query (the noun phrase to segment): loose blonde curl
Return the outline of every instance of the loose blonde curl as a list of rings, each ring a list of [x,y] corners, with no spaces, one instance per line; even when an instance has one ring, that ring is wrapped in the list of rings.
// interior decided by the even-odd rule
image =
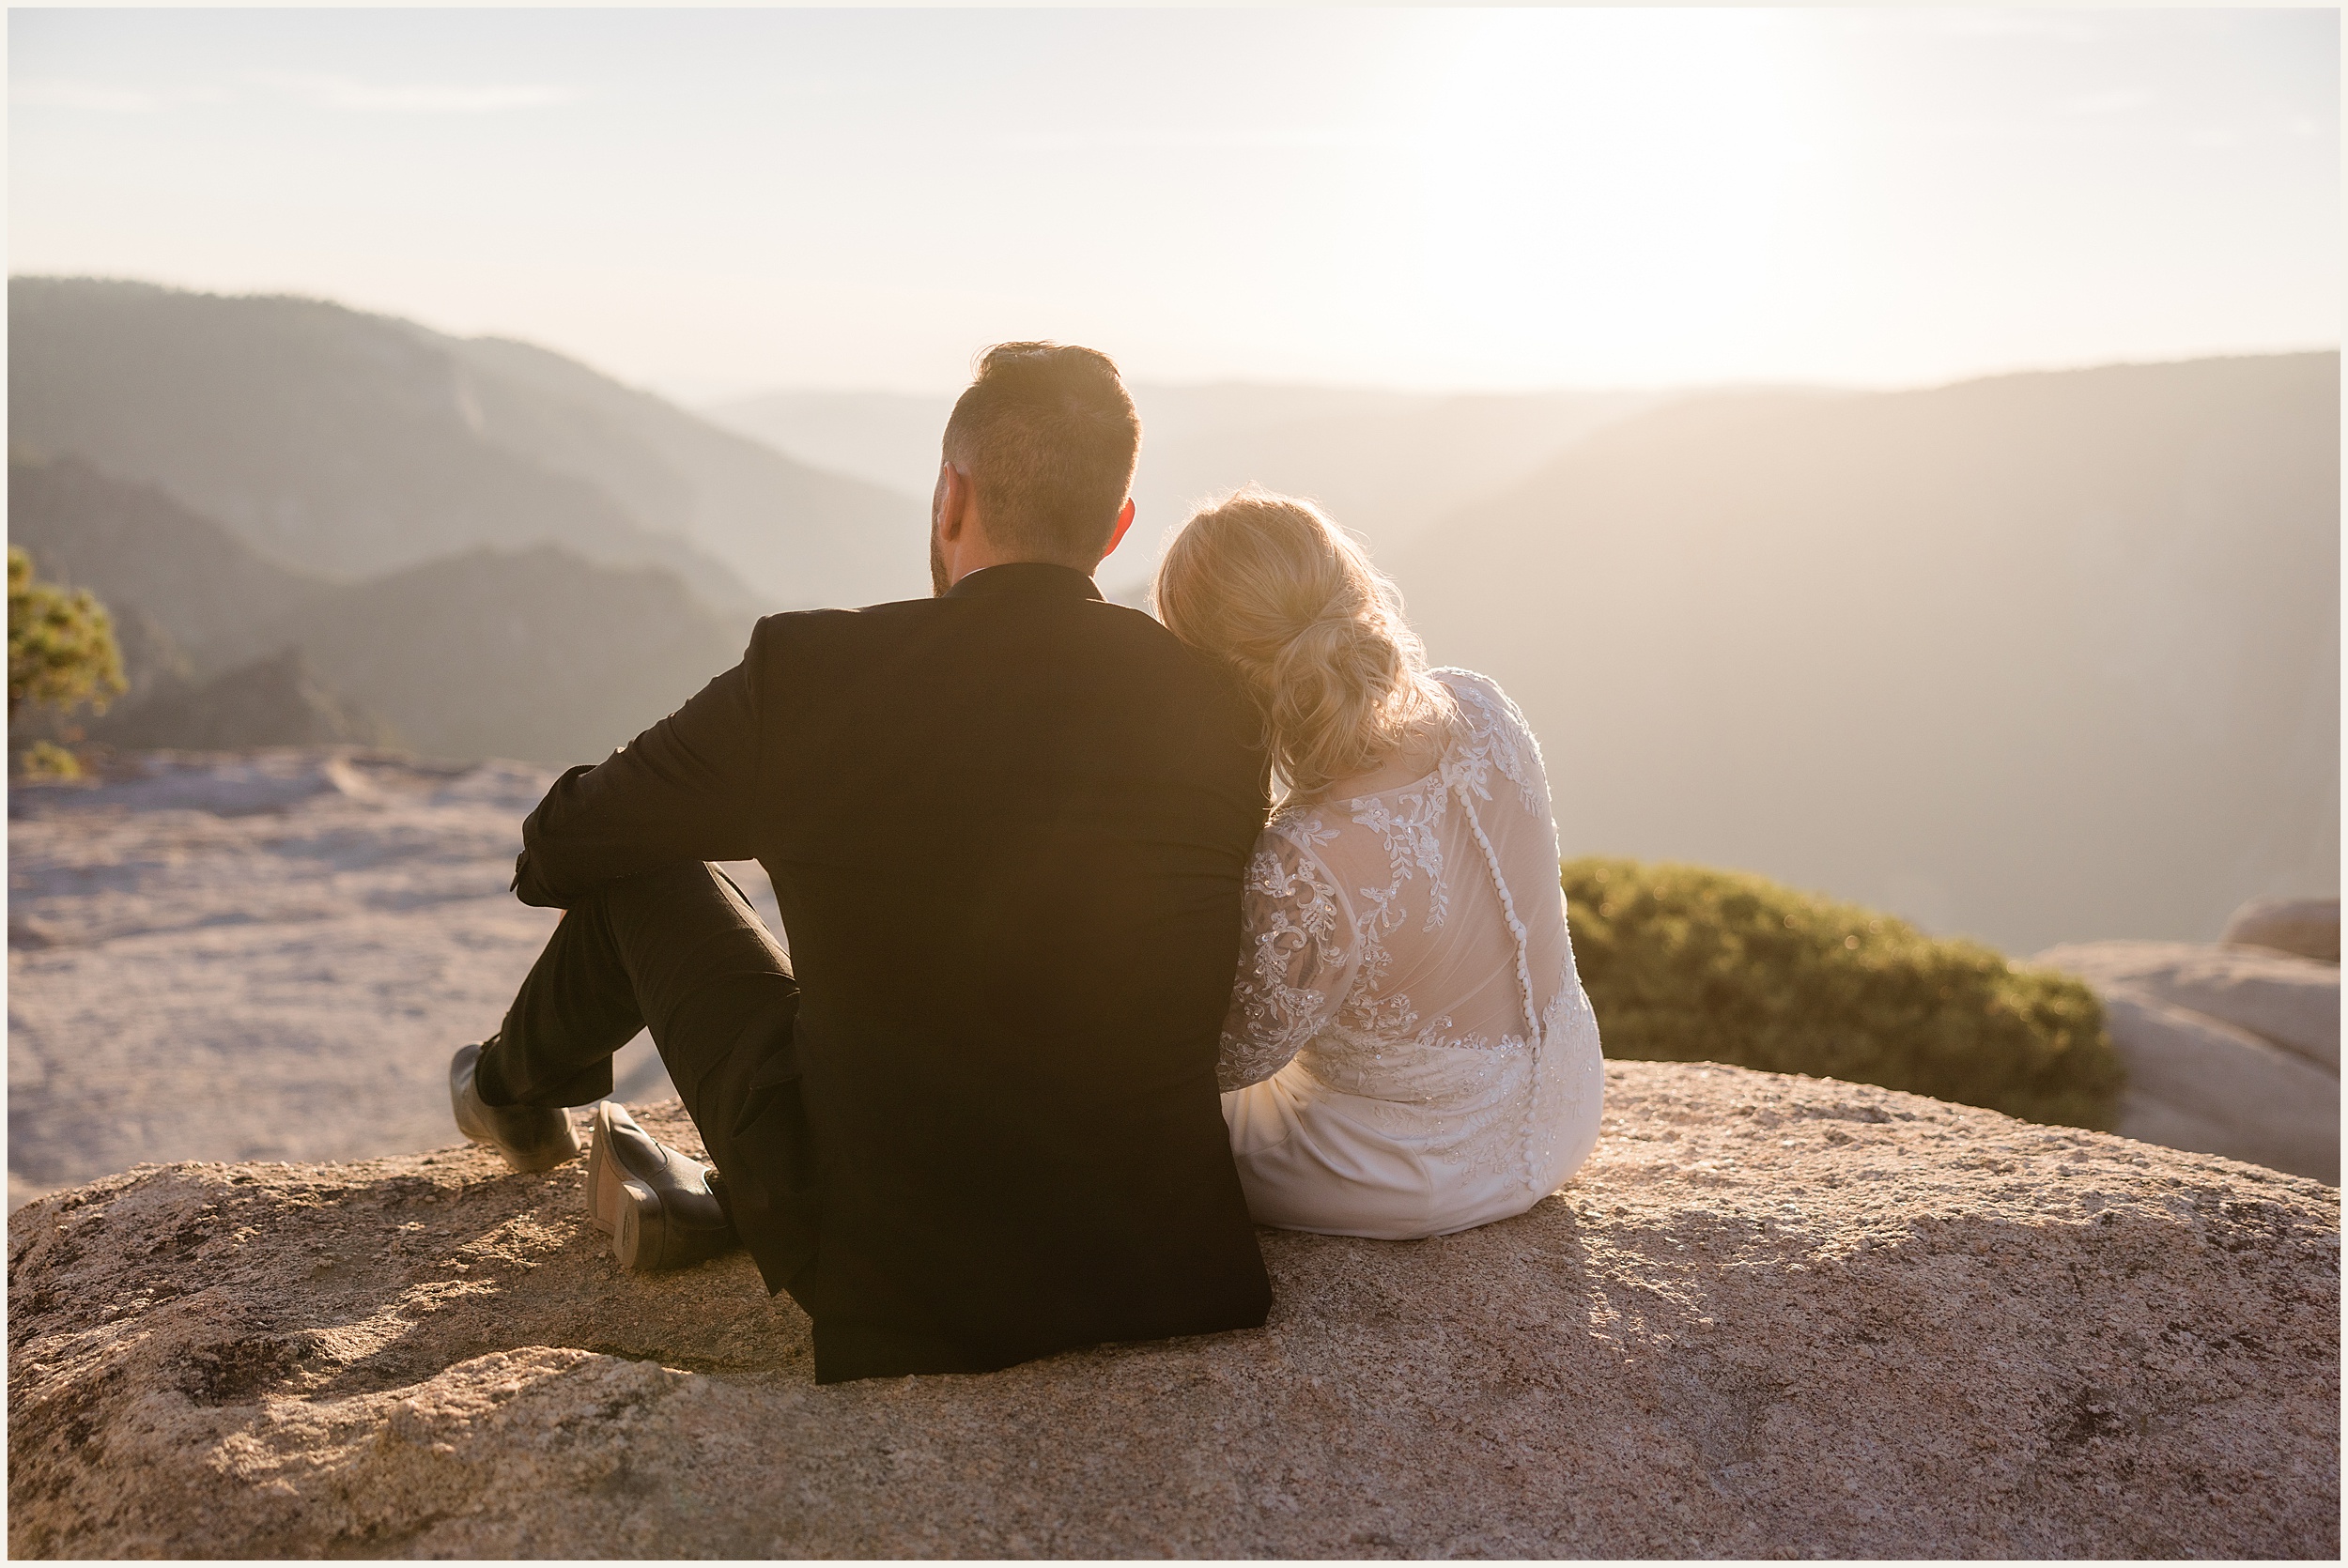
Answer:
[[[1310,502],[1250,485],[1196,513],[1177,532],[1160,563],[1152,591],[1156,614],[1179,638],[1235,669],[1260,707],[1274,766],[1293,797],[1307,797],[1379,765],[1427,721],[1448,722],[1452,710],[1448,693],[1427,674],[1423,646],[1403,620],[1400,594],[1358,545]]]

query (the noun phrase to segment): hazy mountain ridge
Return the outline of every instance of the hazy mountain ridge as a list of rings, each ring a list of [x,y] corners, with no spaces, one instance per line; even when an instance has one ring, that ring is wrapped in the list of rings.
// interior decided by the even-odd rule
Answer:
[[[1510,494],[1470,506],[1387,559],[1436,659],[1473,666],[1503,681],[1544,741],[1567,853],[1594,850],[1752,868],[2027,951],[2079,930],[2207,938],[2244,897],[2338,884],[2339,356],[2327,352],[2001,377],[1922,391],[1808,397],[1749,393],[1676,403],[1597,433]]]
[[[537,346],[496,338],[451,340],[460,357],[502,388],[524,387],[538,395],[536,404],[510,397],[485,412],[487,427],[565,470],[588,474],[649,517],[670,518],[700,546],[726,561],[772,607],[811,607],[884,602],[926,594],[927,498],[862,482],[817,461],[806,463]],[[547,405],[577,412],[579,432],[562,431],[540,411]],[[640,450],[657,455],[659,468],[619,461]],[[509,427],[504,422],[536,415],[534,428]],[[669,486],[667,498],[642,490],[649,481]],[[626,444],[602,438],[603,431],[626,432]]]
[[[10,538],[30,549],[42,575],[94,591],[121,625],[132,692],[105,717],[85,722],[92,738],[121,746],[195,745],[194,734],[239,735],[245,744],[383,738],[376,719],[425,754],[462,758],[499,756],[552,763],[593,761],[659,718],[740,656],[747,627],[702,604],[674,575],[655,567],[610,566],[548,544],[512,551],[474,550],[350,584],[270,562],[224,527],[147,486],[117,482],[78,459],[17,456],[10,464]],[[268,657],[293,648],[307,667],[280,666]],[[265,718],[278,727],[265,734],[249,727]]]
[[[123,745],[276,723],[275,742],[394,733],[429,754],[592,761],[669,711],[738,657],[752,616],[767,608],[873,601],[927,591],[919,503],[805,467],[556,354],[516,343],[449,338],[407,322],[289,297],[220,297],[97,279],[10,279],[11,531],[50,575],[99,592],[120,624],[133,688],[89,733]],[[307,664],[257,663],[293,647]]]
[[[555,763],[595,761],[675,708],[741,657],[746,638],[664,570],[592,562],[556,546],[537,545],[514,552],[481,550],[424,563],[309,604],[280,624],[284,638],[306,652],[338,689],[384,715],[420,750],[458,758],[503,757]]]
[[[167,670],[141,700],[112,710],[97,727],[98,739],[125,749],[236,750],[270,746],[310,746],[350,742],[371,747],[398,747],[405,740],[393,726],[324,683],[301,647],[288,646],[198,684]]]
[[[201,673],[215,673],[259,652],[265,622],[334,588],[334,579],[273,561],[222,523],[191,509],[155,485],[118,479],[80,457],[49,455],[21,448],[11,453],[8,474],[9,541],[29,550],[40,576],[93,590],[113,613],[119,630],[135,616],[148,617]],[[154,657],[132,660],[134,679]]]
[[[1248,383],[1171,386],[1140,383],[1131,389],[1144,429],[1134,489],[1137,516],[1134,538],[1104,564],[1099,577],[1112,596],[1135,600],[1167,532],[1201,501],[1251,482],[1315,499],[1375,546],[1392,546],[1433,525],[1467,499],[1507,488],[1587,435],[1667,400],[1667,394],[1624,392],[1446,394]],[[703,407],[705,417],[800,458],[925,496],[935,482],[939,438],[954,399],[876,392],[783,392],[731,400]]]
[[[664,565],[718,608],[735,612],[898,596],[921,588],[919,506],[857,482],[806,469],[543,349],[447,337],[405,321],[293,297],[223,297],[102,279],[10,279],[10,440],[87,458],[112,474],[156,485],[280,561],[345,577],[391,571],[466,548],[558,543],[605,563]],[[909,550],[910,565],[889,566],[892,550]]]
[[[696,410],[704,419],[778,452],[811,463],[820,452],[827,468],[909,496],[927,496],[935,485],[942,431],[955,397],[878,392],[817,390],[762,393],[703,405]]]
[[[1136,484],[1159,501],[1152,540],[1184,520],[1197,504],[1249,482],[1312,498],[1375,548],[1392,548],[1437,523],[1462,500],[1508,486],[1590,434],[1665,400],[1659,393],[1566,392],[1449,395],[1228,385],[1139,388],[1135,394],[1145,423],[1143,469]]]

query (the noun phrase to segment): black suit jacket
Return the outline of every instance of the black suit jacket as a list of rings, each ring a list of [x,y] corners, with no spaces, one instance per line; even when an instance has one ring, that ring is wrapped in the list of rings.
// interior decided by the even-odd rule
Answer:
[[[733,1190],[736,1220],[771,1288],[788,1288],[813,1318],[818,1378],[992,1368],[1082,1344],[1255,1326],[1271,1299],[1219,1110],[1214,1062],[1241,944],[1241,876],[1267,810],[1267,767],[1255,715],[1235,684],[1143,613],[1104,603],[1081,572],[1017,563],[971,574],[941,599],[766,617],[740,664],[602,765],[566,774],[528,820],[517,887],[525,902],[558,906],[596,883],[679,859],[760,859],[777,891],[801,996],[784,1048],[769,1050],[730,1129],[703,1130]]]

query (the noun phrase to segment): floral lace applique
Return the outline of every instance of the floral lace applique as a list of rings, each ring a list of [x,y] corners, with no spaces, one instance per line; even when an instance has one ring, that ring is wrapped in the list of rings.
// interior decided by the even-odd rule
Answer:
[[[1385,890],[1360,889],[1361,895],[1378,909],[1380,930],[1392,931],[1405,916],[1394,904],[1403,884],[1418,876],[1426,879],[1429,905],[1423,930],[1430,931],[1440,929],[1447,913],[1449,893],[1438,831],[1449,806],[1449,789],[1439,776],[1431,787],[1398,792],[1399,811],[1390,808],[1383,794],[1358,801],[1352,820],[1378,834],[1385,850],[1393,880]]]
[[[1251,860],[1244,884],[1246,939],[1222,1038],[1217,1079],[1226,1091],[1273,1076],[1329,1018],[1355,945],[1336,884],[1316,853],[1336,836],[1315,818],[1290,816],[1269,824]]]
[[[1516,786],[1527,811],[1544,810],[1547,803],[1537,743],[1514,702],[1484,677],[1463,670],[1447,669],[1434,672],[1453,694],[1468,737],[1446,756],[1444,771],[1448,783],[1472,791],[1482,800],[1492,799],[1486,780],[1494,768]]]

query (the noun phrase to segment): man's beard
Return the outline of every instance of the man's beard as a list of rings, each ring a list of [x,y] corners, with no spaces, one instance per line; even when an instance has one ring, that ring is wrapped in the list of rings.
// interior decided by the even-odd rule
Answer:
[[[930,541],[930,569],[933,581],[934,596],[942,596],[946,594],[950,585],[936,532],[934,527]]]

